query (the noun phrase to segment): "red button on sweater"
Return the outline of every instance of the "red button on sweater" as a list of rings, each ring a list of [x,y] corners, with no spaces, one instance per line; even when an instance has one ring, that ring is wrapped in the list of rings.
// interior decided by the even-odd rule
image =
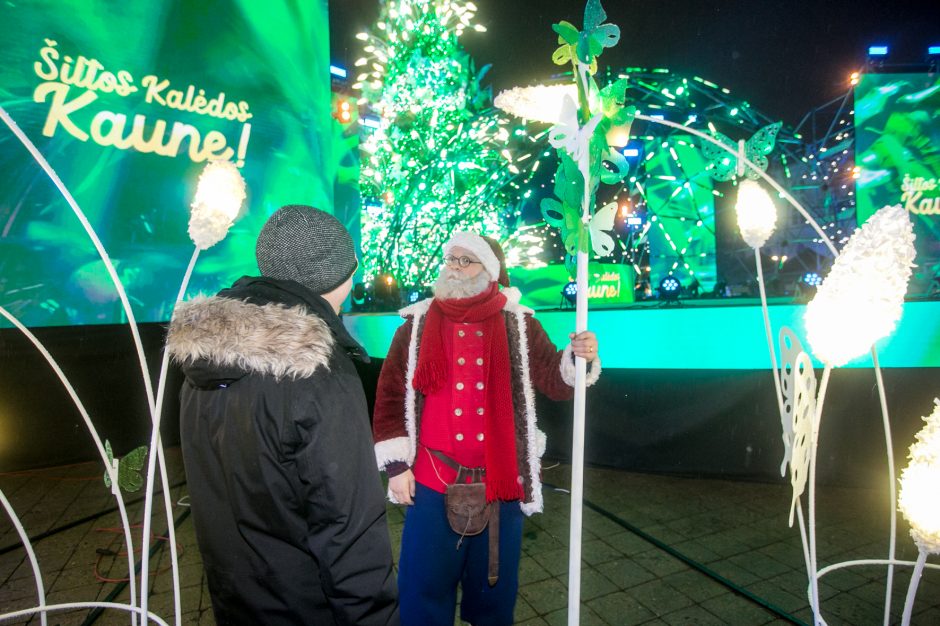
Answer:
[[[448,365],[447,384],[425,398],[419,437],[420,444],[414,470],[417,481],[438,492],[444,492],[446,484],[455,481],[456,472],[426,452],[423,447],[439,450],[466,467],[479,467],[485,465],[485,395],[482,384],[485,372],[484,340],[481,323],[455,323],[445,319],[443,323],[444,348]]]

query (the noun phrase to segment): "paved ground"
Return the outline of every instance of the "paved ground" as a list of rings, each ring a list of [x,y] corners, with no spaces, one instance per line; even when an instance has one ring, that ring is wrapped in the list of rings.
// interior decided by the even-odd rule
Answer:
[[[806,592],[807,579],[798,528],[788,528],[790,486],[636,474],[593,468],[586,471],[581,623],[586,625],[767,624],[810,623]],[[92,463],[0,476],[0,488],[13,505],[35,547],[49,604],[82,601],[127,601],[128,591],[117,581],[127,576],[126,557],[115,556],[122,548],[121,521],[97,464]],[[569,519],[569,497],[564,490],[545,489],[546,514],[526,520],[516,623],[530,625],[566,623]],[[820,488],[818,502],[819,560],[824,565],[848,560],[886,558],[889,534],[888,497],[873,490]],[[823,577],[820,586],[823,614],[829,624],[883,624],[886,577],[885,566],[862,566],[838,570]],[[214,624],[187,506],[187,491],[177,449],[168,451],[170,483],[180,549],[181,623]],[[0,517],[0,614],[37,605],[34,575],[12,524],[6,516]],[[940,625],[940,569],[927,569],[920,584],[911,624]],[[152,560],[150,607],[173,624],[172,576],[163,549]],[[891,624],[899,623],[912,568],[896,569]],[[898,559],[913,560],[917,555],[902,518],[898,517]],[[91,624],[88,609],[49,615],[49,624]],[[569,481],[568,467],[558,465],[543,472],[546,483],[567,488]],[[402,510],[389,506],[390,529],[396,554],[403,521]],[[128,624],[127,615],[109,610],[95,619],[95,624]],[[130,522],[140,524],[143,506],[132,493],[127,499]],[[152,527],[159,534],[167,527],[161,506]],[[41,623],[36,617],[7,620],[3,624]]]

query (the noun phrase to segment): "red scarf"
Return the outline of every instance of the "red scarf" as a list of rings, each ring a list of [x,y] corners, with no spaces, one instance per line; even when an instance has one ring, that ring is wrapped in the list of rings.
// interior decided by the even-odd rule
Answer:
[[[446,382],[448,365],[444,349],[442,322],[444,317],[455,323],[483,323],[487,344],[484,350],[487,366],[484,373],[486,381],[486,433],[485,444],[487,501],[523,499],[523,487],[519,480],[516,452],[514,411],[512,402],[511,373],[507,333],[503,313],[506,298],[499,290],[497,283],[493,282],[487,290],[475,296],[459,299],[433,300],[427,313],[421,339],[420,351],[412,387],[426,395],[438,390]]]

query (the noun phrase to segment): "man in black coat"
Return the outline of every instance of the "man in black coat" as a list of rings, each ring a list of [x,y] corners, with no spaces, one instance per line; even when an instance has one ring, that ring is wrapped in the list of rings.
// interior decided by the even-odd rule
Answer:
[[[353,361],[369,359],[343,325],[337,312],[348,294],[357,265],[353,243],[346,229],[332,216],[308,206],[286,206],[274,213],[259,234],[256,253],[262,277],[244,277],[214,297],[193,299],[176,307],[168,338],[168,350],[187,376],[181,394],[181,439],[195,529],[218,624],[272,625],[289,624],[398,624],[399,618],[382,483],[375,465],[366,400]]]

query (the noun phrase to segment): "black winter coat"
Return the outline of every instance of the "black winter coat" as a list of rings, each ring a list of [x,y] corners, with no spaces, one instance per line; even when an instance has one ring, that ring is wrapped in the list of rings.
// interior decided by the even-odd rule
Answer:
[[[187,376],[181,394],[181,439],[194,522],[217,623],[252,625],[397,624],[399,618],[382,484],[374,459],[366,399],[352,359],[368,360],[328,303],[296,282],[244,277],[216,296],[179,304],[168,335],[168,350]]]

